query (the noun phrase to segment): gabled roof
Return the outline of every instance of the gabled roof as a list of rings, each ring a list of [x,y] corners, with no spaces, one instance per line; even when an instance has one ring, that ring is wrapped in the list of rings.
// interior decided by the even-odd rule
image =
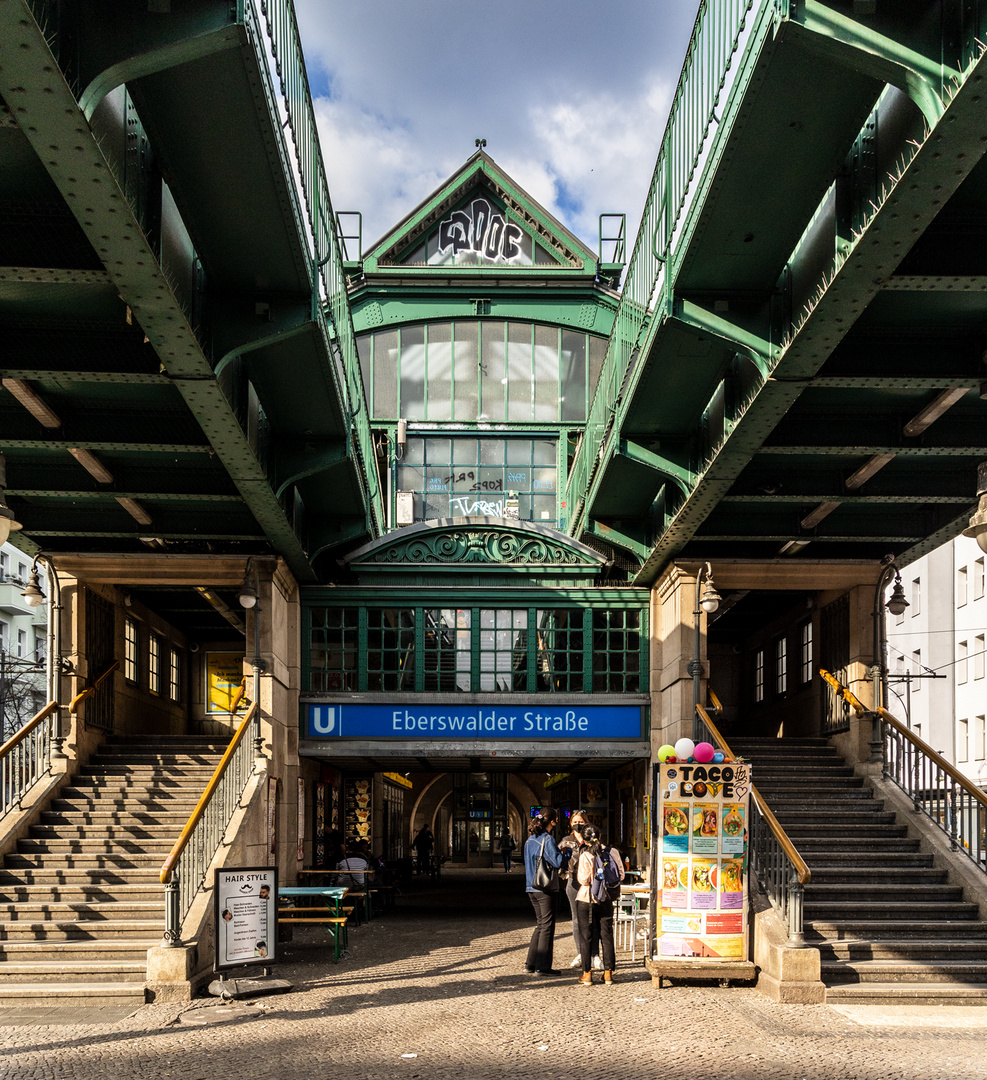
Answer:
[[[539,274],[561,271],[576,275],[595,274],[598,256],[499,168],[488,154],[479,149],[459,170],[370,249],[363,258],[364,273],[417,270],[442,267],[443,273],[461,269],[473,273],[485,270],[530,272],[534,267]]]

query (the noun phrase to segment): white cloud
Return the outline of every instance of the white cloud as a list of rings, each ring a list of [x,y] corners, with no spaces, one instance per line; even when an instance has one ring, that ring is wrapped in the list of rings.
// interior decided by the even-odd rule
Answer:
[[[365,247],[393,227],[472,154],[476,137],[487,138],[487,152],[524,188],[590,246],[595,248],[600,212],[626,212],[633,231],[644,203],[667,112],[695,16],[697,0],[610,0],[606,5],[583,0],[501,0],[496,7],[470,0],[296,0],[334,208],[363,211]]]

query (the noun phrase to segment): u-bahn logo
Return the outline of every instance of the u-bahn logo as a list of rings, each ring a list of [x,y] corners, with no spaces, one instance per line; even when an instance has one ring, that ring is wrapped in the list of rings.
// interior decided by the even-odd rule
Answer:
[[[456,210],[439,224],[438,249],[443,255],[451,249],[454,257],[463,251],[474,251],[489,260],[511,262],[524,254],[520,244],[524,236],[523,230],[516,224],[507,222],[502,214],[493,208],[486,198],[475,198],[468,208]]]
[[[310,716],[313,731],[318,734],[327,735],[334,731],[336,724],[336,708],[333,706],[312,706]]]

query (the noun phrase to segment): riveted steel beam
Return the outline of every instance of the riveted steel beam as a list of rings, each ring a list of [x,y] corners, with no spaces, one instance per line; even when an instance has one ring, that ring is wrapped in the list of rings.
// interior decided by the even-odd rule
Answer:
[[[643,561],[651,551],[651,546],[637,540],[611,525],[595,520],[590,520],[586,532],[590,535],[627,550],[636,557],[638,561]]]
[[[0,38],[5,42],[0,72],[0,92],[26,136],[156,351],[164,371],[171,375],[212,449],[224,464],[253,516],[299,580],[314,580],[314,572],[300,541],[294,533],[222,390],[215,382],[210,365],[181,304],[135,216],[56,61],[27,1],[8,0],[0,5]]]

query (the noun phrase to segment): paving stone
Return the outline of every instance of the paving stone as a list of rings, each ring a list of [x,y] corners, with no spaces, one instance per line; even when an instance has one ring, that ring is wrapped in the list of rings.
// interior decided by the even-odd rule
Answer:
[[[982,1080],[985,1009],[904,1007],[877,1012],[849,1007],[777,1005],[752,988],[678,984],[658,990],[638,962],[619,952],[616,985],[580,987],[575,968],[554,979],[534,978],[522,970],[533,920],[520,875],[447,869],[437,883],[415,880],[401,895],[394,910],[351,932],[349,954],[336,965],[321,927],[300,927],[271,973],[294,984],[292,992],[253,1001],[218,1023],[208,1022],[218,999],[205,997],[185,1005],[148,1005],[124,1015],[101,1009],[15,1010],[1,1017],[0,1077],[4,1080],[211,1080],[218,1075],[257,1080],[555,1080],[656,1080],[800,1080],[938,1080]],[[567,962],[572,948],[567,910],[557,925],[557,963]]]

